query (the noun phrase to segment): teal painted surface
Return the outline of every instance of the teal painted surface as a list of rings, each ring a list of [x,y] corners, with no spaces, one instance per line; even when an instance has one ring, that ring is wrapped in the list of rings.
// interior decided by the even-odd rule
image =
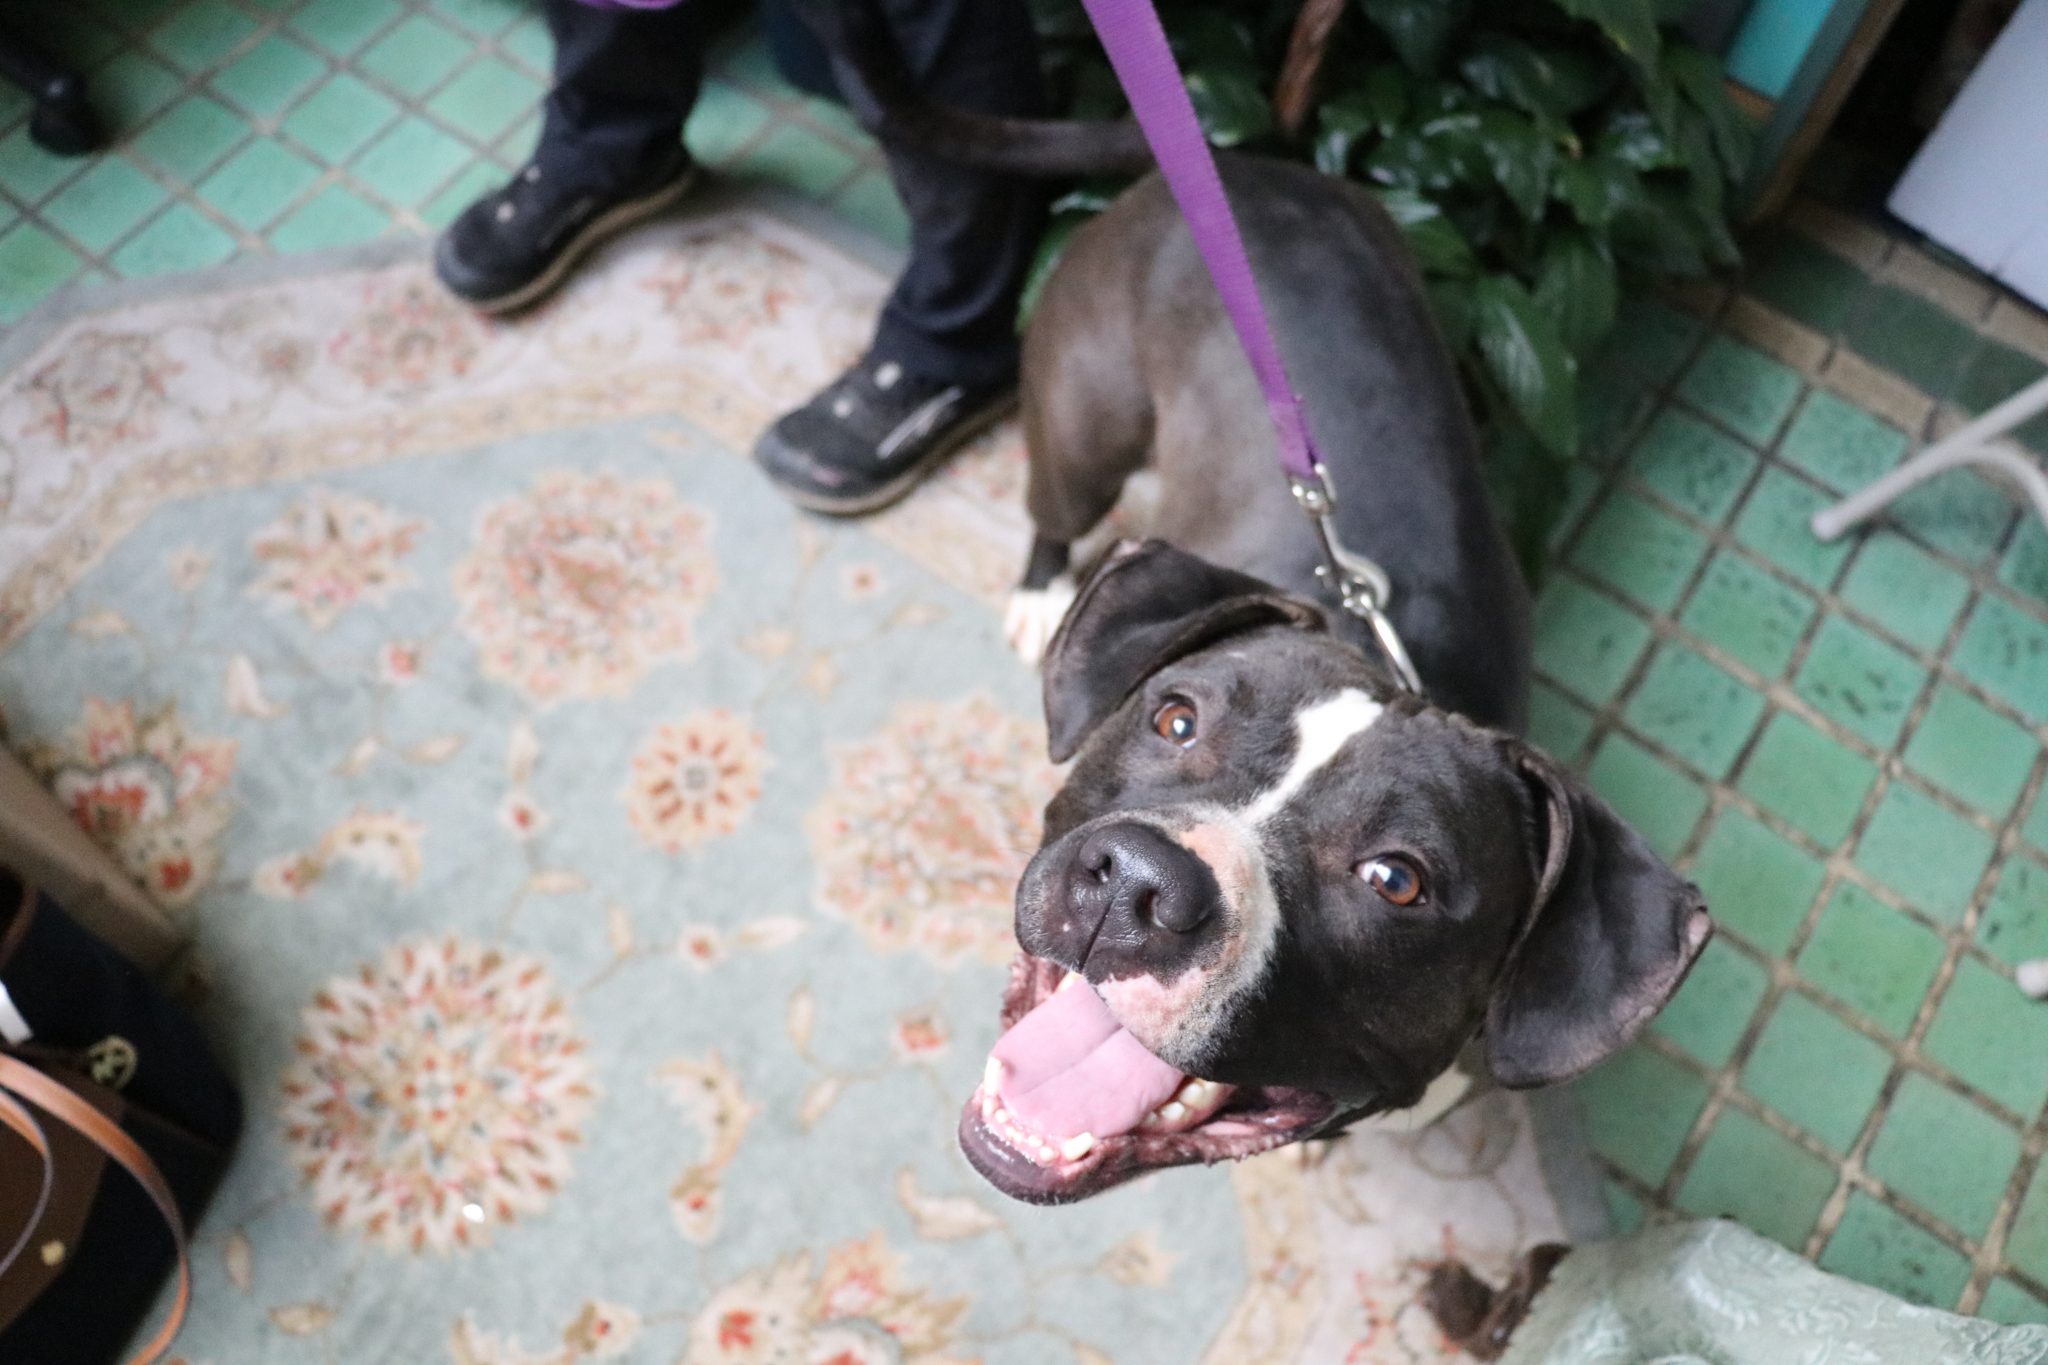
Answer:
[[[1727,67],[1733,79],[1774,100],[1783,96],[1836,0],[1756,0],[1744,20],[1727,55]]]

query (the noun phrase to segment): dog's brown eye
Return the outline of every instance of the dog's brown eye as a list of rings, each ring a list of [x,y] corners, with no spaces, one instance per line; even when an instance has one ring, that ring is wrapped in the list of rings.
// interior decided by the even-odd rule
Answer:
[[[1183,699],[1171,699],[1160,707],[1153,717],[1153,728],[1159,736],[1183,748],[1191,747],[1197,739],[1197,718],[1194,706]]]
[[[1361,862],[1356,869],[1357,874],[1382,898],[1398,906],[1410,906],[1423,900],[1425,888],[1421,874],[1407,859],[1394,855],[1387,855]]]

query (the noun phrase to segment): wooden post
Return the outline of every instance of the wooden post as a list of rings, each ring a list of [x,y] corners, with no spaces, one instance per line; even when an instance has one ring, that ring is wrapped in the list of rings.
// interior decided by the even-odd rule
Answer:
[[[158,970],[181,945],[182,937],[167,915],[78,824],[12,753],[0,746],[0,861],[24,880],[47,891],[72,917],[149,972]]]
[[[1345,9],[1346,0],[1305,0],[1290,37],[1289,44],[1276,84],[1273,103],[1276,120],[1287,137],[1298,137],[1312,109],[1322,68],[1333,32]]]

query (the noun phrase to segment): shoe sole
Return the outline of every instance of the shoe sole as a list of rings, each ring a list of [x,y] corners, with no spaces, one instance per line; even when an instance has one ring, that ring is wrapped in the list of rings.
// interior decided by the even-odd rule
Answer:
[[[855,516],[879,511],[901,500],[934,471],[934,466],[1017,410],[1018,400],[1015,394],[995,402],[961,424],[948,437],[890,481],[866,493],[849,497],[835,497],[787,484],[769,472],[770,480],[792,503],[805,510],[829,516]]]
[[[558,288],[567,273],[605,240],[675,205],[695,183],[699,170],[693,166],[686,169],[676,180],[642,197],[622,203],[598,216],[580,230],[537,277],[516,289],[491,298],[464,300],[472,309],[489,316],[513,312],[537,302]]]

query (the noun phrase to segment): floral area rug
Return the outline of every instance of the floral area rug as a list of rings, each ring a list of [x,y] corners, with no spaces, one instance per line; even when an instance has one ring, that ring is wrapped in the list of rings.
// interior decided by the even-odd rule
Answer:
[[[758,428],[857,353],[886,282],[876,271],[790,225],[742,206],[666,224],[615,250],[539,316],[494,325],[449,304],[417,258],[133,298],[107,294],[12,341],[0,389],[0,695],[11,744],[193,933],[182,982],[247,1094],[248,1135],[197,1241],[197,1299],[179,1351],[200,1362],[1049,1362],[1435,1360],[1446,1352],[1413,1300],[1424,1263],[1451,1250],[1498,1275],[1516,1250],[1559,1232],[1522,1106],[1491,1102],[1424,1133],[1360,1132],[1313,1164],[1284,1153],[1228,1170],[1175,1170],[1067,1210],[1010,1205],[978,1181],[954,1150],[954,1121],[994,1037],[1014,886],[1052,787],[1032,678],[1003,649],[996,606],[1025,546],[1018,437],[1001,429],[897,511],[860,525],[826,526],[790,510],[742,455]]]

